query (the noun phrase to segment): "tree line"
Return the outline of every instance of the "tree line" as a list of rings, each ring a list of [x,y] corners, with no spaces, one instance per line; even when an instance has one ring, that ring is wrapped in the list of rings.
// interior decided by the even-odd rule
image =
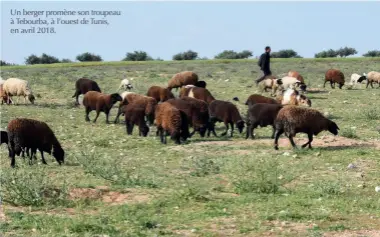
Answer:
[[[29,65],[38,64],[67,63],[73,62],[69,59],[59,59],[55,57],[44,53],[40,56],[33,54],[29,56],[25,59],[25,64]],[[335,50],[331,49],[319,52],[314,55],[315,58],[326,58],[345,57],[359,53],[355,48],[347,47],[343,47]],[[253,52],[249,50],[244,50],[240,52],[237,52],[233,50],[224,50],[224,51],[214,56],[214,59],[247,59],[253,57]],[[164,61],[160,58],[153,59],[146,51],[134,51],[126,53],[125,57],[120,61]],[[172,56],[172,60],[180,61],[181,60],[209,60],[205,57],[199,57],[198,53],[189,49],[188,51],[178,53]],[[297,52],[292,49],[285,49],[270,53],[272,58],[303,58]],[[102,57],[93,53],[86,52],[76,56],[76,60],[80,62],[90,62],[103,61]],[[380,57],[380,50],[371,50],[361,56],[365,57]],[[6,66],[17,65],[15,64],[7,63],[6,61],[0,60],[0,66]]]

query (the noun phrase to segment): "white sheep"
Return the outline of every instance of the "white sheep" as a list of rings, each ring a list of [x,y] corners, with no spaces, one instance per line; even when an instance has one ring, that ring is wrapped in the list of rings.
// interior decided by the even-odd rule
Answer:
[[[122,87],[124,90],[130,90],[134,87],[130,84],[130,81],[126,78],[122,80],[121,81],[120,85],[118,89],[119,91]],[[131,81],[133,79],[132,77]]]
[[[304,106],[311,107],[311,100],[309,99],[304,95],[300,94],[297,90],[289,88],[288,89],[284,91],[283,95],[277,97],[280,102],[281,100],[281,104],[284,105],[300,105]]]
[[[351,75],[350,85],[355,86],[359,83],[359,84],[363,83],[361,82],[367,79],[367,78],[365,73],[362,74],[364,75],[360,75],[356,73],[355,73]]]
[[[367,74],[366,75],[367,79],[367,83],[366,88],[368,88],[369,83],[373,89],[373,82],[377,82],[379,85],[379,89],[380,87],[380,72],[372,71]]]
[[[8,103],[10,103],[12,99],[11,97],[14,96],[18,96],[17,101],[18,103],[19,97],[19,96],[23,96],[24,98],[24,103],[26,103],[26,97],[28,97],[28,99],[33,105],[34,103],[35,98],[28,82],[28,81],[17,78],[9,78],[4,82],[3,87],[4,92],[8,97]]]
[[[297,79],[298,78],[288,76],[284,76],[286,77],[281,78],[282,83],[282,87],[286,90],[289,88],[291,89],[295,89],[297,87],[301,84],[303,83]]]

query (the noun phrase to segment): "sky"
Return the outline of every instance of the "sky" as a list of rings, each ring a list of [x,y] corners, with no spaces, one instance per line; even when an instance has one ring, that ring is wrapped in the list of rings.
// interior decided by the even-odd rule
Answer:
[[[292,49],[304,57],[314,57],[314,54],[323,50],[336,49],[346,46],[356,48],[360,55],[372,49],[380,50],[379,12],[380,2],[260,2],[173,2],[99,2],[95,1],[87,2],[30,2],[1,1],[1,59],[11,63],[24,64],[25,58],[32,54],[40,55],[44,53],[60,58],[67,58],[74,61],[78,54],[89,52],[101,55],[104,61],[118,61],[125,57],[126,53],[141,49],[154,58],[160,57],[165,60],[170,60],[174,54],[189,50],[197,51],[199,57],[211,58],[224,50],[252,50],[255,57],[263,53],[265,46],[270,45],[273,51],[284,49]],[[108,19],[109,25],[82,24],[72,25],[48,25],[55,28],[56,34],[20,34],[11,33],[12,28],[27,29],[35,25],[10,24],[12,18],[39,19],[31,16],[11,16],[11,9],[45,11],[64,10],[83,11],[88,10],[111,11],[121,11],[121,16],[95,17],[99,19]],[[84,16],[54,16],[46,18],[45,15],[39,17],[50,22],[51,18],[72,19],[82,19]],[[90,18],[95,16],[85,16]]]

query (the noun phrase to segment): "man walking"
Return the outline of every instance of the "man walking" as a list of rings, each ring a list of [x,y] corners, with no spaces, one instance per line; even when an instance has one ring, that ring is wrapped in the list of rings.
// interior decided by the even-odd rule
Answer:
[[[260,81],[264,80],[265,77],[271,75],[270,66],[270,55],[271,49],[268,45],[266,48],[265,46],[265,53],[263,53],[260,57],[258,62],[258,66],[260,66],[260,69],[263,71],[264,75],[258,79],[257,78],[256,83],[257,85]]]

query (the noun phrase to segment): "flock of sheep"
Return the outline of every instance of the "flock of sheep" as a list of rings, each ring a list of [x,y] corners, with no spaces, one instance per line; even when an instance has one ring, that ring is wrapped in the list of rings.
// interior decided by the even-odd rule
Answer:
[[[109,113],[115,103],[119,102],[118,111],[114,123],[118,123],[120,115],[124,115],[127,134],[132,135],[134,126],[138,127],[140,136],[147,136],[150,130],[149,126],[155,125],[157,129],[156,136],[160,136],[162,144],[167,144],[166,138],[169,134],[171,138],[177,144],[190,138],[197,132],[203,137],[212,133],[216,137],[215,122],[224,122],[226,129],[220,136],[226,135],[230,127],[232,138],[235,126],[241,134],[246,126],[246,139],[254,137],[254,128],[272,126],[273,130],[274,148],[278,150],[278,139],[284,132],[295,149],[296,145],[293,139],[297,133],[306,133],[309,141],[301,146],[311,148],[312,137],[325,130],[337,136],[339,128],[336,123],[325,117],[319,111],[310,108],[312,103],[304,93],[307,87],[303,78],[297,71],[289,71],[286,77],[278,78],[270,75],[258,84],[262,91],[271,90],[271,96],[276,98],[267,97],[259,94],[251,94],[244,104],[248,106],[247,118],[243,119],[238,109],[234,103],[216,99],[207,88],[207,82],[199,80],[198,75],[190,70],[175,74],[168,82],[167,87],[151,86],[145,95],[129,91],[133,88],[128,79],[122,80],[119,89],[124,89],[122,93],[104,94],[96,82],[87,78],[81,78],[76,81],[74,97],[78,106],[79,95],[84,95],[83,104],[85,111],[85,120],[90,122],[89,113],[95,109],[96,115],[92,122],[96,122],[101,112],[105,113],[107,123],[109,123]],[[54,156],[59,164],[64,163],[65,152],[49,126],[44,122],[26,118],[17,118],[10,121],[6,131],[1,131],[1,143],[7,143],[12,168],[15,166],[15,155],[25,157],[25,152],[29,158],[29,162],[36,158],[36,151],[40,151],[43,163],[47,164],[42,153],[46,152]],[[33,105],[35,98],[28,82],[17,78],[10,78],[5,81],[1,79],[0,92],[2,103],[13,104],[12,96],[23,96],[26,104],[26,97]],[[373,89],[373,83],[380,83],[380,72],[371,71],[367,75],[352,74],[350,83],[352,86],[365,80]],[[325,84],[329,81],[332,89],[338,83],[340,90],[345,82],[344,74],[340,71],[335,69],[330,69],[325,74]],[[180,89],[178,99],[171,92],[173,88]],[[236,96],[233,101],[240,101]],[[190,134],[189,127],[194,128]]]

